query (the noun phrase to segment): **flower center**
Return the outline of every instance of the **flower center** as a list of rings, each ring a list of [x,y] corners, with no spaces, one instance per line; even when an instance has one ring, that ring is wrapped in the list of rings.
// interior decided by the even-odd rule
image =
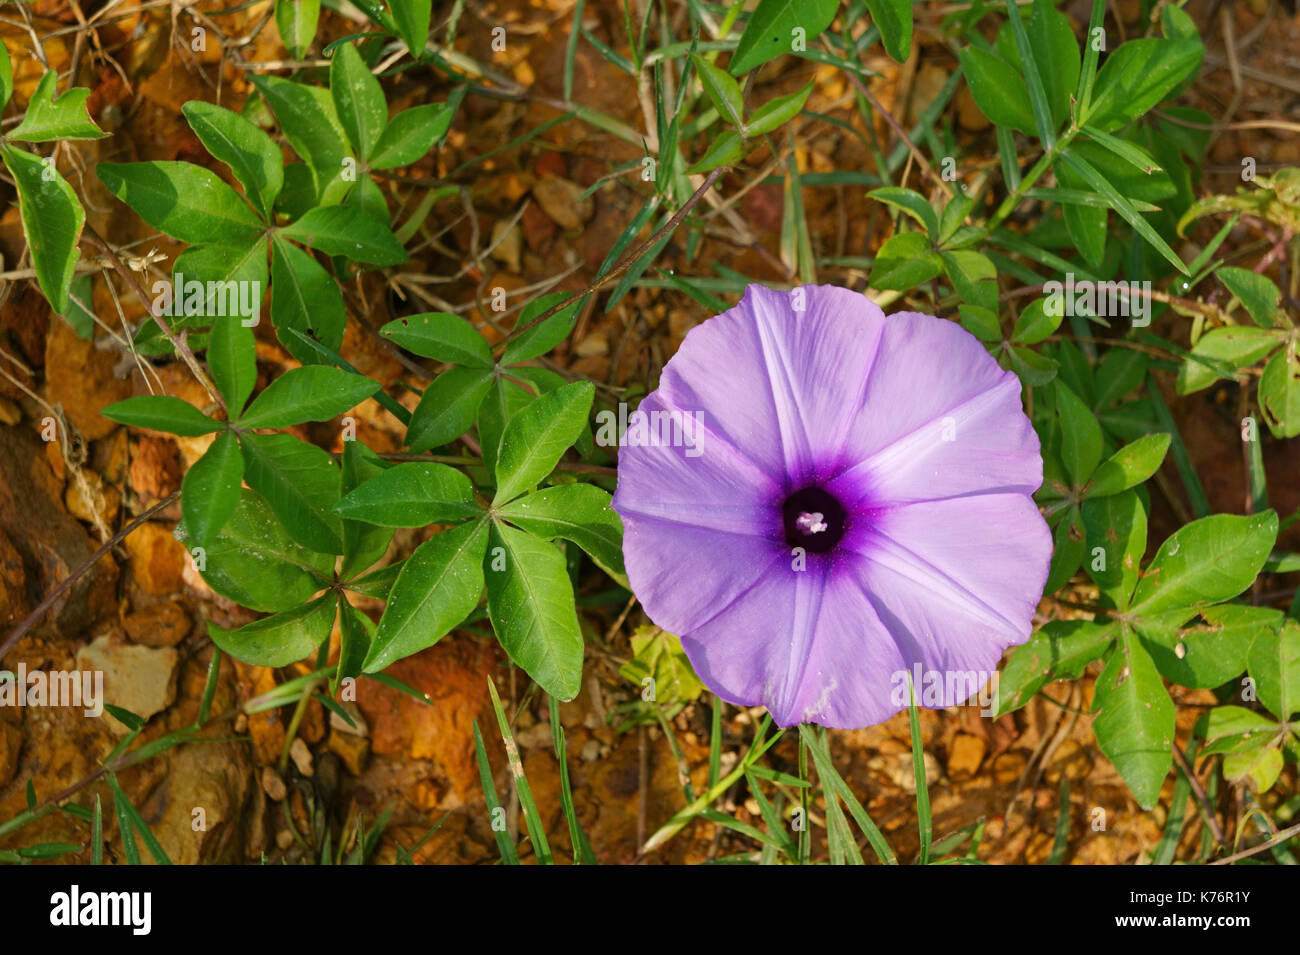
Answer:
[[[835,497],[820,487],[809,487],[797,491],[788,496],[783,505],[783,519],[786,542],[792,547],[800,547],[808,552],[823,553],[830,551],[843,537],[846,511]]]

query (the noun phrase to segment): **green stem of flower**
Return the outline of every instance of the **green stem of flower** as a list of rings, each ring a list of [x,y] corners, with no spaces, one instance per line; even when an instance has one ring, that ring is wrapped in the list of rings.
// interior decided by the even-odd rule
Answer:
[[[1010,215],[1024,198],[1027,193],[1056,161],[1080,130],[1077,126],[1071,125],[1054,145],[1043,154],[1018,185],[1007,196],[983,228],[983,235],[987,236]]]

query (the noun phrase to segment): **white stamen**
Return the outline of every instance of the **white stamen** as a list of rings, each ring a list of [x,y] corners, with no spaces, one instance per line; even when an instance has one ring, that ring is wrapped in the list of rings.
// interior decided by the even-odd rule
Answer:
[[[796,520],[796,526],[803,534],[815,534],[827,531],[828,525],[824,520],[824,515],[820,512],[801,512]]]

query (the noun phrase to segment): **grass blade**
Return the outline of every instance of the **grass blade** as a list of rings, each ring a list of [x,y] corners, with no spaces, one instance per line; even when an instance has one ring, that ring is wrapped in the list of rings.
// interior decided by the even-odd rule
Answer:
[[[504,811],[500,805],[479,727],[476,719],[472,725],[477,761],[486,804],[492,824],[492,828],[502,860],[507,865],[519,865],[519,860],[514,845],[510,842],[509,834],[504,824],[498,828],[497,819],[504,820]]]
[[[542,865],[549,865],[553,862],[551,853],[536,805],[526,778],[517,745],[512,735],[494,683],[489,677],[487,681],[494,711],[507,753],[508,766],[514,780],[530,838],[539,861]]]
[[[567,762],[566,741],[561,723],[558,702],[553,696],[548,696],[549,711],[555,754],[560,766],[561,796],[562,809],[568,823],[573,851],[573,864],[597,865],[598,863],[587,837],[577,818],[571,791]]]

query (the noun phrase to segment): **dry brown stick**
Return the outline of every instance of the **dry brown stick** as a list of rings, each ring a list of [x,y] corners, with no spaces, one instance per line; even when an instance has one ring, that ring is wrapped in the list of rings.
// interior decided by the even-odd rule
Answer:
[[[133,519],[105,543],[87,560],[56,586],[28,616],[21,621],[0,646],[0,661],[10,651],[17,641],[35,626],[58,598],[70,588],[74,582],[135,529],[154,515],[176,501],[181,493],[177,491]]]
[[[1206,824],[1210,829],[1212,835],[1220,845],[1227,845],[1226,839],[1205,791],[1181,749],[1176,742],[1171,746],[1174,760],[1188,781],[1194,795],[1201,809]]]
[[[1288,840],[1293,837],[1300,834],[1300,823],[1280,831],[1270,839],[1251,848],[1218,860],[1211,861],[1209,865],[1227,865],[1256,854]]]
[[[895,118],[869,89],[853,72],[845,70],[845,74],[858,91],[869,101],[874,109],[882,116],[905,145],[926,176],[936,182],[950,197],[954,194],[949,183],[936,173],[916,144]]]

